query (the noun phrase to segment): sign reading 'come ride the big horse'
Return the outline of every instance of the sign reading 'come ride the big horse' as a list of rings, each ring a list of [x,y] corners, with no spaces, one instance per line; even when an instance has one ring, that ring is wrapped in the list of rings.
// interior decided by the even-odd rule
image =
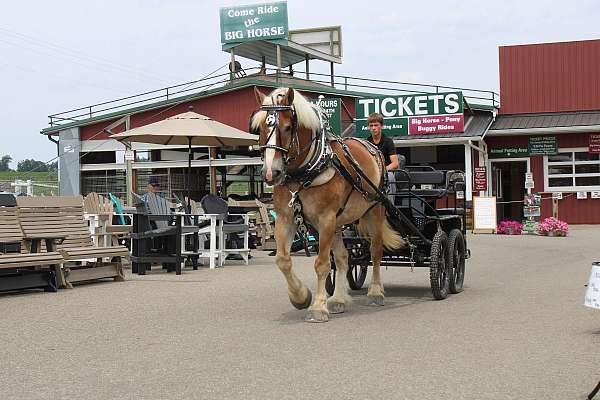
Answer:
[[[361,98],[356,100],[356,130],[358,136],[365,137],[370,134],[367,122],[368,116],[372,113],[380,113],[384,118],[384,135],[389,136],[424,135],[447,133],[464,133],[463,97],[462,92],[451,92],[449,93],[442,93],[422,94],[406,96],[381,96],[369,98]]]
[[[224,7],[220,9],[221,43],[225,44],[230,43],[238,43],[258,40],[287,39],[288,35],[288,23],[287,2],[275,2],[273,3],[262,3],[253,5],[229,7]]]

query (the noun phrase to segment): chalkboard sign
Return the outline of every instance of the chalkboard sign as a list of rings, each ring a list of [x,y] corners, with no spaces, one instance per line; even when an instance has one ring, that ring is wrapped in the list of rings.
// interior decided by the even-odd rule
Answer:
[[[530,137],[528,147],[529,155],[553,155],[557,154],[557,142],[556,137],[552,136],[543,136],[541,137]]]
[[[494,233],[497,227],[496,204],[496,196],[473,196],[473,233]]]

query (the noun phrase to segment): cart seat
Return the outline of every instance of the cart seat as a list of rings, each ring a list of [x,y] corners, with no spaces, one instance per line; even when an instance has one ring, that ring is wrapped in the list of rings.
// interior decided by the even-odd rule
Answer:
[[[446,181],[446,172],[434,170],[428,171],[397,170],[395,173],[396,182],[407,182],[407,175],[410,179],[410,183],[413,185],[427,184],[438,185],[445,185]]]
[[[438,208],[437,210],[438,214],[443,215],[461,215],[465,213],[465,209],[463,208]]]

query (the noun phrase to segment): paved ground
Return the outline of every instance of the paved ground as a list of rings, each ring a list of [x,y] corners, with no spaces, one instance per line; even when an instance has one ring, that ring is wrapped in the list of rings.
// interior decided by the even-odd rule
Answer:
[[[33,293],[0,296],[0,337],[3,343],[0,367],[0,399],[466,399],[583,399],[599,379],[600,313],[581,306],[592,260],[599,260],[599,227],[575,228],[569,238],[470,236],[473,257],[468,263],[466,290],[443,301],[433,301],[429,290],[427,270],[390,269],[382,273],[387,293],[387,306],[377,309],[365,306],[365,290],[355,293],[355,302],[348,313],[334,317],[326,324],[303,323],[304,312],[294,310],[287,300],[284,282],[269,256],[259,252],[250,267],[231,265],[219,270],[187,271],[180,277],[159,272],[143,277],[129,277],[128,282],[91,284],[55,294]],[[299,255],[293,259],[301,276],[314,288],[311,260]]]

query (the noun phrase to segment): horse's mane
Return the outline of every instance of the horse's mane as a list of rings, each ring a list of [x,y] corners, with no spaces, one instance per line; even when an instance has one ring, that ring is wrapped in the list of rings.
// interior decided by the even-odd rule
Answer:
[[[318,115],[315,111],[318,110],[318,106],[312,104],[301,94],[296,90],[294,89],[294,97],[293,104],[297,117],[298,127],[304,127],[310,130],[315,131],[320,128],[320,121]],[[274,100],[276,105],[279,103],[279,99],[284,97],[289,89],[287,88],[277,88],[263,99],[263,105],[272,105]],[[251,123],[251,128],[254,130],[259,129],[260,125],[265,119],[267,114],[266,111],[259,111],[254,114]]]

